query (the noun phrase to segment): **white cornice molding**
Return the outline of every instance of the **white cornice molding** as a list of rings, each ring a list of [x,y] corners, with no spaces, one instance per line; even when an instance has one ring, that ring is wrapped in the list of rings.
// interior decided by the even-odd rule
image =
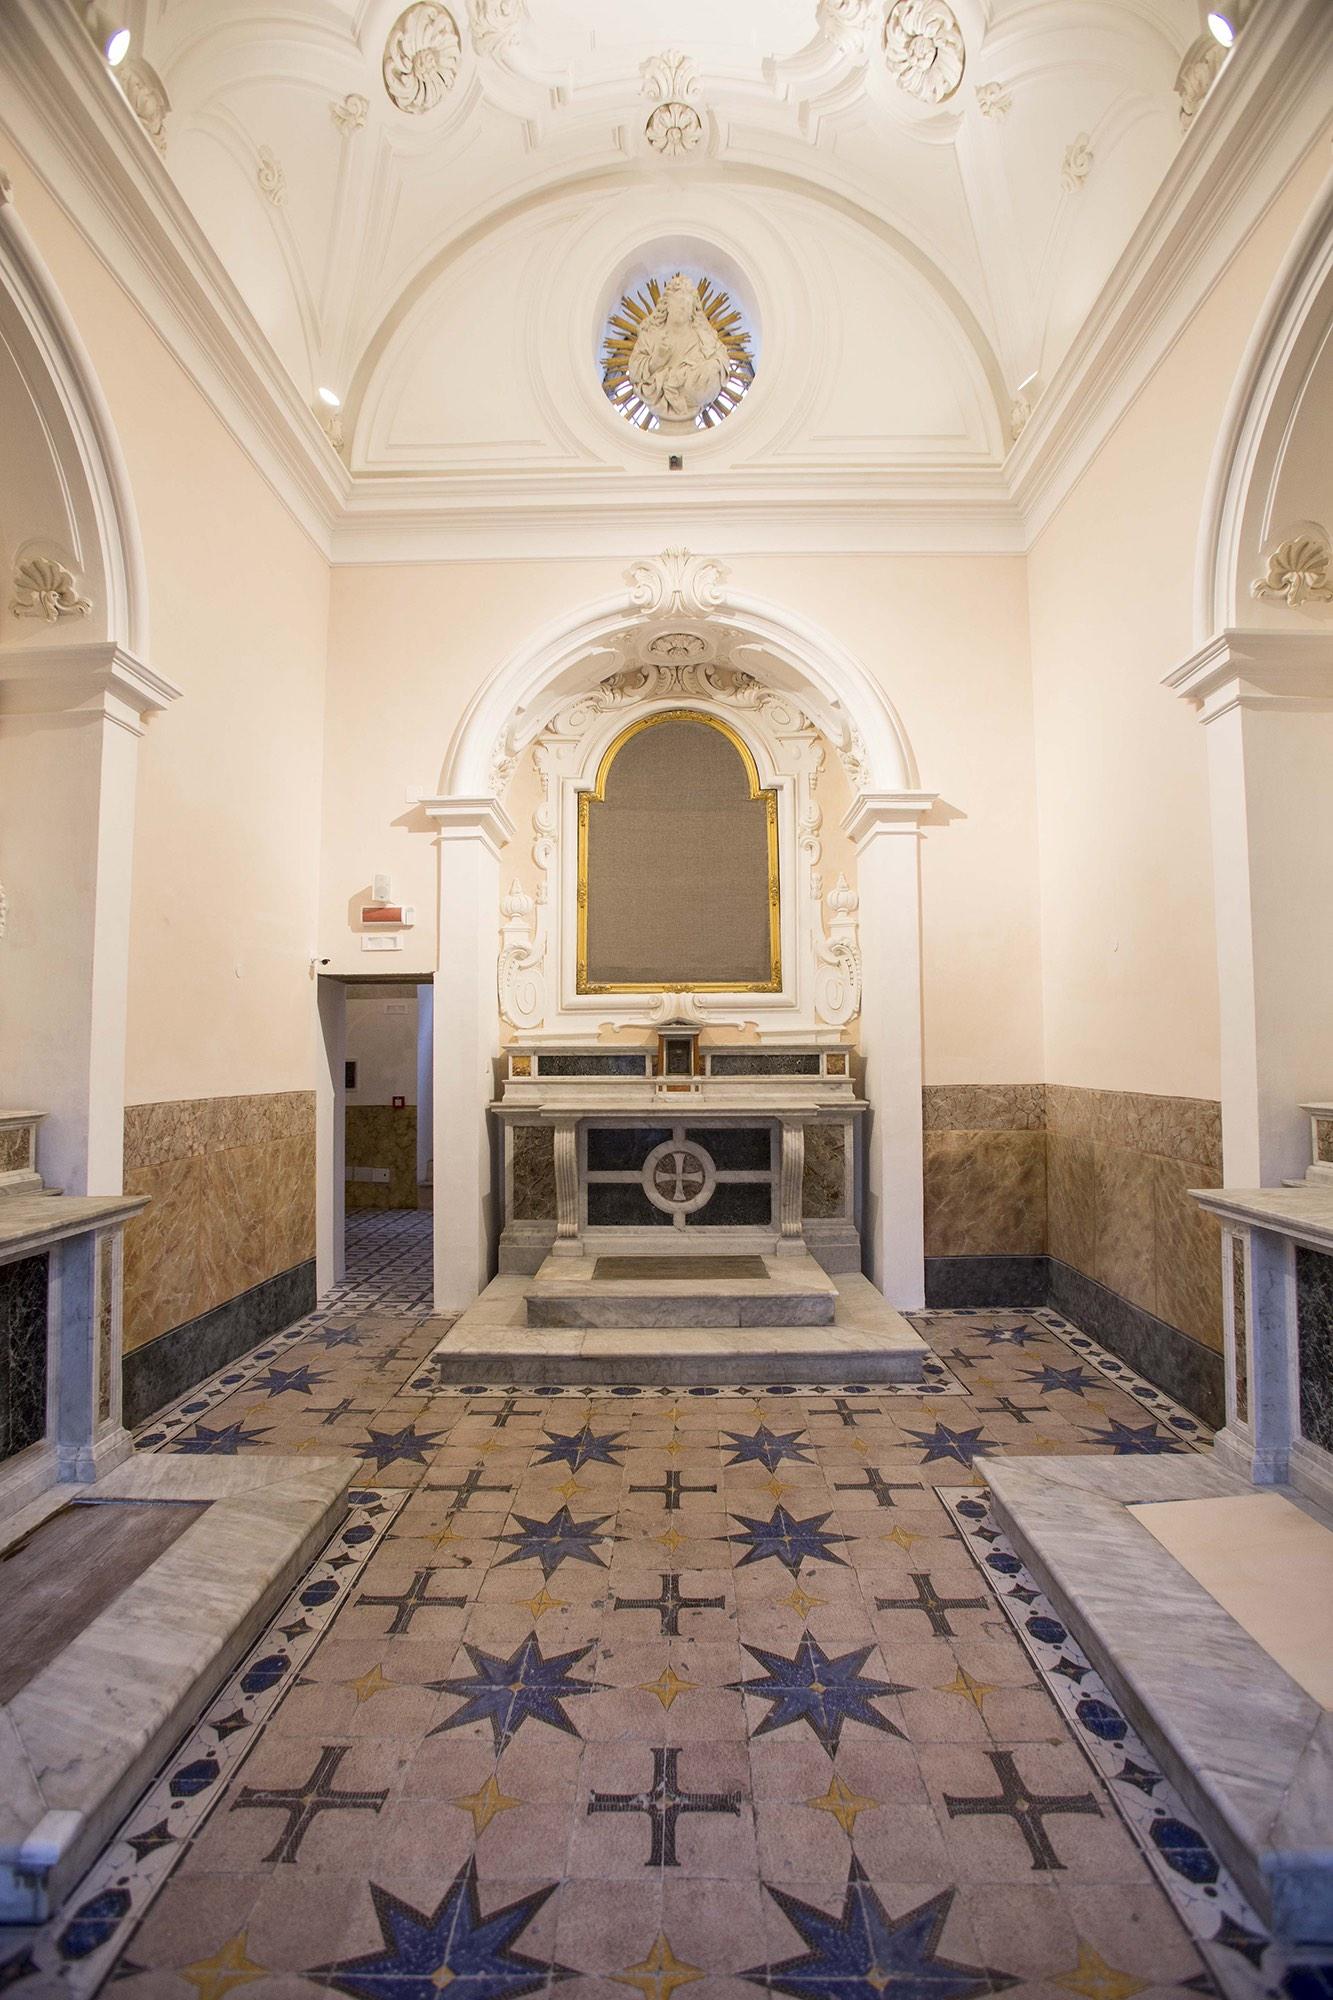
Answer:
[[[856,795],[841,821],[842,828],[858,851],[871,839],[884,834],[918,834],[924,821],[938,802],[939,794],[920,790],[862,792]]]
[[[1333,709],[1333,631],[1226,628],[1162,678],[1163,684],[1194,705],[1201,721],[1208,724],[1237,708]]]
[[[143,718],[164,711],[183,691],[132,653],[112,641],[93,641],[0,648],[0,713],[67,714],[77,711],[101,713],[142,735]]]
[[[679,535],[681,515],[707,523],[733,546],[778,552],[1015,552],[1032,544],[1171,347],[1326,123],[1333,67],[1327,0],[1258,0],[1238,44],[1201,109],[1172,167],[1003,469],[893,468],[812,473],[768,467],[746,478],[710,477],[697,493],[684,483],[669,502],[654,477],[612,473],[366,480],[344,466],[217,257],[73,11],[50,0],[6,0],[0,11],[0,103],[17,141],[54,197],[169,346],[272,489],[324,554],[337,563],[522,558],[629,552],[625,517],[634,516],[636,541]]]
[[[1258,0],[1231,57],[1223,67],[1158,191],[1007,460],[1013,499],[1024,515],[1029,541],[1035,541],[1201,305],[1288,178],[1327,125],[1333,94],[1333,39],[1329,33],[1328,0]]]
[[[419,802],[441,841],[479,840],[494,857],[515,837],[516,827],[498,800],[488,795],[425,797]]]

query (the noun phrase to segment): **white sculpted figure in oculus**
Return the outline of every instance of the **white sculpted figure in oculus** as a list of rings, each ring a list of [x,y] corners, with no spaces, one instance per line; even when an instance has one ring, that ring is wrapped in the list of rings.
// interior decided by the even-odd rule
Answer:
[[[660,420],[691,421],[718,396],[732,370],[726,347],[710,323],[698,290],[688,277],[678,272],[666,283],[659,302],[638,331],[627,369],[636,393]]]

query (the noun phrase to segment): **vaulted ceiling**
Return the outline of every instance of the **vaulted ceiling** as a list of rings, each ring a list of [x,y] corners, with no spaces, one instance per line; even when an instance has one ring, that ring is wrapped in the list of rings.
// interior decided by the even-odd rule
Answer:
[[[597,361],[606,316],[626,286],[683,263],[715,275],[747,312],[759,360],[755,388],[733,417],[689,447],[703,470],[763,466],[808,483],[844,467],[995,467],[1052,375],[1180,147],[1194,101],[1187,55],[1200,41],[1199,0],[701,0],[418,0],[135,0],[133,54],[120,79],[211,242],[304,398],[330,387],[342,400],[340,448],[355,473],[596,476],[665,456],[665,440],[639,434],[606,404]]]

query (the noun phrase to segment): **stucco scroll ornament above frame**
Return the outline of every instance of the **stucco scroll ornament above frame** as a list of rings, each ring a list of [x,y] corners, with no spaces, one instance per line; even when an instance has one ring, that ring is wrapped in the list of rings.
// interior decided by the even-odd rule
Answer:
[[[681,157],[697,148],[704,138],[703,118],[692,99],[697,95],[697,75],[689,58],[673,50],[647,59],[641,66],[642,93],[656,104],[647,119],[644,130],[646,140],[651,149],[666,158]]]
[[[1268,552],[1264,574],[1251,583],[1251,596],[1257,600],[1279,600],[1293,608],[1308,603],[1333,602],[1333,549],[1328,532],[1318,523],[1309,522],[1300,524]]]
[[[1174,90],[1180,102],[1180,125],[1182,132],[1187,130],[1208,94],[1225,59],[1227,50],[1206,30],[1196,40],[1186,52],[1175,79]]]
[[[818,26],[839,48],[854,52],[861,50],[875,10],[874,0],[818,0],[817,13]]]
[[[16,566],[13,582],[14,592],[9,608],[12,615],[19,618],[39,618],[53,624],[63,618],[88,616],[92,609],[91,602],[79,592],[74,576],[65,566],[51,558],[34,555]]]
[[[637,560],[625,571],[632,610],[646,617],[669,615],[684,617],[706,617],[722,607],[729,570],[718,558],[695,555],[683,548],[664,550],[659,556]]]
[[[498,1005],[502,1021],[515,1029],[531,1029],[540,1026],[546,1013],[546,987],[544,969],[547,947],[544,901],[536,904],[515,879],[501,901],[502,941],[497,970]]]
[[[461,42],[453,15],[435,0],[418,0],[397,18],[386,39],[381,70],[387,95],[400,111],[419,116],[436,108],[457,79],[461,57]]]
[[[166,88],[156,70],[141,57],[130,56],[114,74],[128,102],[146,133],[161,154],[165,155],[167,146],[166,119],[171,107]]]
[[[903,90],[930,106],[939,105],[954,95],[962,81],[966,59],[964,39],[957,18],[944,0],[894,0],[886,18],[884,38],[885,59],[888,69]]]
[[[832,914],[826,932],[822,926],[812,935],[815,960],[814,1005],[818,1017],[829,1026],[844,1026],[859,1013],[861,995],[862,957],[859,945],[857,914],[860,899],[841,874],[827,899]]]

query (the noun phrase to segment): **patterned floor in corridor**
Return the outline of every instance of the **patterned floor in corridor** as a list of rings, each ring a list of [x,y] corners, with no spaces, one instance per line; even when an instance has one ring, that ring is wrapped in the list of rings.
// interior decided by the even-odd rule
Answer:
[[[143,1447],[188,1452],[341,1451],[360,1462],[351,1522],[134,1816],[60,1923],[0,1964],[0,1991],[86,1993],[106,1979],[128,2000],[349,1994],[371,2000],[490,2000],[543,1990],[662,2000],[685,1988],[717,2000],[768,1991],[831,2000],[961,2000],[1004,1991],[1033,2000],[1135,2000],[1213,1991],[1220,1956],[1230,1992],[1319,1992],[1275,1983],[1263,1940],[1078,1654],[987,1523],[983,1470],[989,1453],[1161,1452],[1207,1447],[1202,1430],[1051,1314],[971,1313],[921,1317],[945,1371],[925,1394],[857,1388],[613,1393],[421,1390],[422,1362],[441,1328],[421,1318],[427,1219],[371,1216],[360,1226],[359,1263],[338,1295],[143,1433]],[[1146,1824],[1134,1838],[1114,1794],[1128,1786]],[[1185,1896],[1164,1893],[1163,1856]]]

